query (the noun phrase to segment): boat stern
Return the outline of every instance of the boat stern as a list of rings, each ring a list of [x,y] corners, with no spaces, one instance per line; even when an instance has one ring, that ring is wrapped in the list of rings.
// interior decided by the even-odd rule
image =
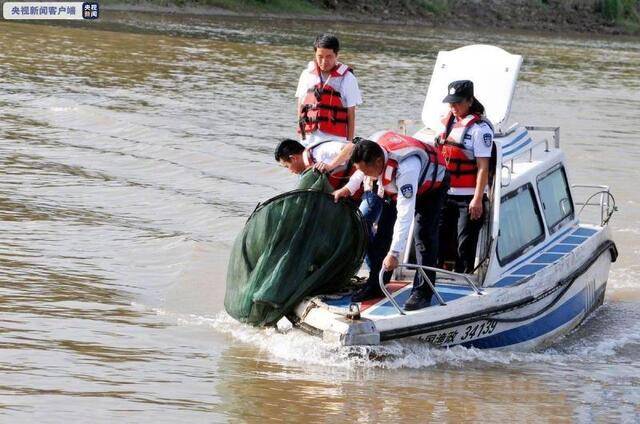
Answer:
[[[372,320],[361,317],[358,305],[353,303],[347,308],[331,307],[324,303],[321,297],[306,298],[295,309],[293,318],[295,325],[307,332],[320,337],[327,343],[345,346],[360,345],[375,345],[380,344],[380,334]]]

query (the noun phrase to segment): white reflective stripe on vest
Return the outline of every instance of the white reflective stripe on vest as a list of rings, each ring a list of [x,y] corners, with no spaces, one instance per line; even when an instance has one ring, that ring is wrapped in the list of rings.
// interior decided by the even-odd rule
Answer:
[[[412,156],[416,156],[420,160],[421,166],[418,183],[418,191],[425,182],[441,182],[444,178],[446,170],[445,166],[438,166],[437,160],[432,162],[427,151],[418,147],[412,146],[407,146],[392,150],[385,146],[381,146],[385,153],[386,160],[385,163],[385,169],[383,173],[383,180],[391,182],[395,171],[396,167],[389,164],[389,160],[394,160],[398,165],[404,160]],[[394,134],[389,135],[390,131],[380,131],[371,136],[372,141],[379,143],[381,138],[384,136],[394,137]],[[397,192],[397,189],[387,184],[382,183],[386,191],[393,192]],[[434,181],[434,174],[437,170],[437,174]],[[437,153],[433,152],[435,157]]]
[[[317,162],[316,157],[314,153],[315,148],[316,148],[323,144],[331,142],[339,142],[342,144],[347,144],[337,140],[329,139],[331,140],[321,140],[313,143],[306,147],[302,155],[303,162],[307,167],[312,166]],[[341,172],[346,171],[348,163],[345,163],[334,168],[329,174],[333,175],[333,174]]]
[[[476,159],[472,147],[470,150],[464,143],[464,137],[466,136],[473,124],[469,125],[469,124],[475,117],[475,115],[469,115],[461,120],[456,120],[453,125],[449,134],[447,137],[446,141],[456,143],[459,148],[463,150],[466,156],[471,160]]]

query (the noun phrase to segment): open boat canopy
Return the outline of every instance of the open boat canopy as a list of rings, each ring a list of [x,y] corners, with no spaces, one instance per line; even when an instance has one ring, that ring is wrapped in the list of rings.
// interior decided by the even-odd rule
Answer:
[[[503,132],[506,128],[512,100],[522,59],[520,55],[511,54],[495,46],[483,45],[470,45],[450,51],[440,51],[435,64],[424,105],[422,113],[422,119],[425,126],[435,131],[439,128],[441,117],[448,113],[448,105],[442,102],[447,93],[449,83],[458,80],[471,80],[474,84],[475,97],[485,106],[487,117],[493,124],[496,132]]]

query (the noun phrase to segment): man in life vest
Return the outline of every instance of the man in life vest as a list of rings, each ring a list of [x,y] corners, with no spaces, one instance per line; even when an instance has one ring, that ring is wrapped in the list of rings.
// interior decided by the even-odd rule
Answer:
[[[448,240],[455,234],[456,254],[454,269],[457,272],[470,273],[474,271],[476,249],[479,233],[484,223],[486,198],[485,192],[488,181],[490,161],[493,145],[493,127],[484,116],[484,107],[474,96],[473,82],[468,80],[452,81],[448,87],[448,95],[443,99],[443,103],[449,103],[450,111],[442,120],[442,131],[436,140],[436,144],[444,157],[451,177],[451,181],[444,212],[441,230],[441,248],[443,252]],[[442,266],[445,259],[441,253],[438,264]]]
[[[305,148],[299,141],[291,139],[282,139],[274,151],[275,160],[285,167],[293,174],[300,174],[312,167],[320,161],[330,162],[339,155],[345,144],[345,143],[334,141],[320,141],[310,145]],[[343,187],[355,170],[354,166],[349,169],[346,164],[332,170],[328,175],[329,182],[334,189],[338,189]]]
[[[357,143],[352,158],[357,170],[345,187],[333,193],[335,199],[348,196],[356,191],[365,178],[376,179],[380,192],[385,198],[374,239],[367,249],[367,257],[370,270],[370,274],[366,284],[352,295],[352,301],[357,302],[380,296],[379,273],[382,268],[387,271],[385,278],[389,278],[391,273],[398,265],[400,256],[405,249],[411,225],[415,216],[414,235],[416,260],[419,265],[436,266],[438,247],[438,230],[440,217],[449,184],[449,179],[444,160],[435,147],[427,145],[416,139],[389,131],[376,133],[371,140],[364,140]],[[433,292],[420,273],[416,273],[412,293],[403,307],[407,310],[415,310],[429,306]],[[435,272],[426,272],[429,278],[435,285]]]
[[[351,68],[337,61],[340,48],[339,41],[336,37],[330,34],[320,34],[314,42],[314,58],[300,76],[296,93],[297,101],[298,132],[301,137],[302,145],[307,145],[327,140],[336,140],[345,142],[352,141],[355,133],[355,116],[356,106],[362,103],[362,99],[357,80]],[[322,161],[318,162],[316,168],[322,171],[330,171],[347,162],[354,147],[349,143],[345,145],[343,153],[331,163]]]

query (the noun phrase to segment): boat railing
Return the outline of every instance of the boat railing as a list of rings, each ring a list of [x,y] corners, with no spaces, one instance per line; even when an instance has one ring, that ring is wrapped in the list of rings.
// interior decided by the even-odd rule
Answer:
[[[418,270],[429,286],[436,297],[440,305],[444,306],[446,303],[439,293],[437,291],[431,279],[427,276],[426,271],[432,271],[455,277],[464,281],[470,286],[477,295],[482,295],[483,291],[474,284],[469,275],[464,274],[433,267],[408,263],[402,263],[396,268],[404,268]],[[386,297],[398,311],[402,315],[406,315],[405,311],[401,308],[387,289],[385,285],[384,278],[385,271],[383,267],[379,274],[379,282],[381,290]]]
[[[529,131],[552,132],[553,132],[554,147],[559,149],[560,145],[560,127],[540,126],[525,126],[525,129]]]
[[[409,119],[402,119],[398,120],[398,127],[399,131],[401,131],[403,135],[407,135],[407,130],[408,126],[417,124],[417,123],[421,122],[421,121]]]
[[[529,162],[533,162],[533,153],[535,148],[543,144],[545,145],[545,152],[550,152],[550,141],[545,137],[544,139],[533,142],[529,147],[514,155],[508,158],[509,163],[508,170],[512,174],[514,170],[514,164],[517,159],[525,155],[529,155]],[[560,127],[527,126],[526,126],[524,128],[528,131],[553,132],[553,144],[555,148],[559,148],[560,144]],[[503,161],[503,168],[505,165]]]
[[[575,206],[582,206],[576,215],[581,216],[582,212],[587,206],[592,207],[599,207],[600,215],[600,226],[605,226],[613,214],[617,209],[615,203],[615,199],[611,193],[609,186],[592,184],[571,184],[572,189],[579,188],[592,190],[592,192],[588,193],[585,201],[579,202],[575,202]],[[599,195],[599,202],[592,201],[592,200]]]

